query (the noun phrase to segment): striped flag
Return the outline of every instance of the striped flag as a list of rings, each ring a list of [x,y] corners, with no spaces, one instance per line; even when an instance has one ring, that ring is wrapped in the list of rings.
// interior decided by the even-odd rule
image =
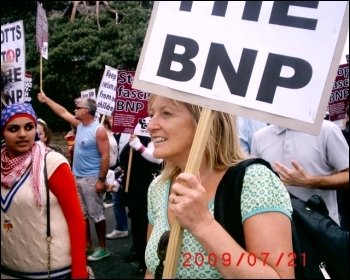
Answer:
[[[46,11],[44,10],[39,2],[37,2],[37,8],[36,29],[36,38],[37,48],[42,57],[43,57],[48,60],[48,23],[46,15]]]

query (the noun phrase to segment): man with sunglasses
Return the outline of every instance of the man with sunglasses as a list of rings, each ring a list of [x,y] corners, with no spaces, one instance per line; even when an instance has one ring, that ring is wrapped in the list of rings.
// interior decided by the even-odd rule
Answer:
[[[75,115],[71,114],[68,110],[45,95],[44,91],[37,94],[39,102],[44,103],[50,107],[55,113],[73,126],[77,128],[75,143],[73,167],[72,169],[75,176],[78,190],[81,200],[82,206],[86,221],[87,247],[87,259],[91,261],[97,261],[111,255],[106,246],[106,223],[104,213],[103,196],[106,187],[105,180],[109,165],[109,142],[107,133],[104,127],[100,124],[95,116],[97,107],[95,99],[87,98],[79,98],[75,100]],[[88,218],[93,219],[98,239],[98,247],[93,249]]]

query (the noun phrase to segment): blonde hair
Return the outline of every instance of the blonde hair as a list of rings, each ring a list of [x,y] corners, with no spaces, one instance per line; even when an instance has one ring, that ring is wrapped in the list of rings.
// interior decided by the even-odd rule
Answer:
[[[224,170],[231,166],[232,166],[247,158],[241,147],[238,136],[238,131],[236,123],[236,116],[234,115],[218,111],[213,111],[213,122],[206,145],[204,153],[204,157],[205,157],[211,170]],[[162,173],[163,180],[171,179],[178,175],[181,171],[180,168],[167,162],[166,161]],[[175,103],[182,103],[192,115],[195,125],[197,125],[201,115],[202,107],[195,105],[170,99]],[[148,108],[150,108],[157,96],[152,94],[148,102]]]

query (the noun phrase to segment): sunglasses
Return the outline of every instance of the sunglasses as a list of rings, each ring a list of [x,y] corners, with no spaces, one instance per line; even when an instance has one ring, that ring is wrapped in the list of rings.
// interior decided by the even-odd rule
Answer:
[[[163,233],[160,238],[159,241],[157,249],[157,254],[159,259],[159,263],[155,271],[154,279],[162,279],[164,267],[164,262],[166,255],[169,240],[170,232],[169,230]]]
[[[76,106],[76,110],[83,109],[89,109],[86,107],[82,107]]]

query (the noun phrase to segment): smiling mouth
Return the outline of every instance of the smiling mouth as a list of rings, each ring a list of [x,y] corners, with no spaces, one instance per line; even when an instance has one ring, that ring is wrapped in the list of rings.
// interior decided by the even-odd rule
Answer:
[[[155,144],[158,143],[165,142],[167,139],[163,137],[152,137],[153,144],[154,142]]]

